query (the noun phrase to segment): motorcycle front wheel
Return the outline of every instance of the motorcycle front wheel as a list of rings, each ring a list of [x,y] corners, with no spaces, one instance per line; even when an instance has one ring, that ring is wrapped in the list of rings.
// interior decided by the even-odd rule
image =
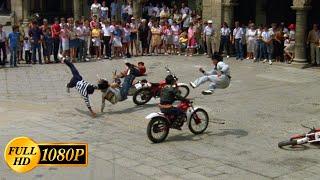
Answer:
[[[291,140],[282,141],[278,143],[278,147],[281,148],[285,146],[293,146],[297,145],[297,140],[293,139],[289,139]]]
[[[144,88],[140,89],[134,93],[133,98],[133,102],[137,105],[143,105],[147,103],[151,100],[152,96],[152,93],[150,88]]]
[[[148,139],[154,143],[160,143],[164,141],[167,137],[169,133],[169,129],[170,129],[169,125],[166,119],[162,117],[154,117],[148,124],[147,129],[147,133]]]
[[[190,121],[188,125],[189,130],[194,134],[199,135],[197,134],[201,134],[207,129],[209,122],[209,117],[207,113],[204,109],[198,108],[200,109],[197,109],[191,114]]]
[[[179,87],[178,85],[178,90],[180,94],[183,98],[187,98],[190,92],[190,90],[188,86],[186,85],[180,85]]]

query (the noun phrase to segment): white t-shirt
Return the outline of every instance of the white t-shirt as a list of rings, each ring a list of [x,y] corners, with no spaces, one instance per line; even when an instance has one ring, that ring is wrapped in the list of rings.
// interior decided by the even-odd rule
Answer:
[[[221,36],[230,36],[231,30],[229,28],[225,27],[226,28],[222,27],[221,30]]]
[[[31,49],[31,44],[29,40],[24,40],[24,42],[23,47],[25,51],[30,51]]]
[[[190,14],[190,10],[191,12],[190,8],[186,7],[182,8],[181,7],[180,13],[183,14]]]
[[[127,10],[125,11],[129,14],[127,15],[133,15],[133,10],[131,6],[132,5],[128,5],[125,9]]]
[[[270,32],[263,31],[262,34],[262,39],[265,41],[270,41],[272,38],[271,34],[270,33]]]
[[[149,6],[148,9],[148,16],[153,16],[153,11],[154,7],[153,6]]]
[[[171,28],[171,29],[173,33],[173,35],[179,35],[179,31],[180,29],[179,25],[174,25],[176,26],[172,25]]]
[[[111,26],[107,26],[103,25],[102,32],[103,30],[103,35],[106,36],[111,36],[113,34],[114,28]]]
[[[207,27],[205,27],[203,32],[205,36],[213,36],[214,35],[214,31],[213,27],[205,26]]]
[[[242,38],[244,34],[243,29],[239,27],[237,29],[236,27],[233,31],[233,35],[235,38],[236,39],[242,39]]]
[[[85,30],[84,27],[80,27],[80,26],[76,28],[76,33],[79,39],[84,40],[85,40],[84,33]]]
[[[101,4],[99,3],[95,3],[97,4],[93,3],[91,6],[91,11],[93,15],[97,15],[98,16],[100,12],[101,8]]]
[[[153,14],[157,17],[160,17],[160,9],[158,7],[154,7],[153,10],[155,13]]]
[[[249,41],[252,40],[256,39],[257,30],[248,29],[247,32],[247,34],[246,35]]]

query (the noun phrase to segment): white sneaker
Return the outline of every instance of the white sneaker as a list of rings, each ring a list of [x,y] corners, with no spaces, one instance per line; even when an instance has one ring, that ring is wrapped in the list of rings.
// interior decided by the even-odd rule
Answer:
[[[212,90],[206,90],[201,92],[203,93],[201,94],[206,95],[210,95],[214,93],[214,91]]]
[[[192,88],[196,88],[196,85],[192,82],[189,83]]]
[[[185,54],[185,58],[186,57],[189,55]]]
[[[228,56],[227,54],[227,58],[230,58],[229,54]]]
[[[204,55],[207,55],[207,53],[204,53]]]
[[[264,58],[263,63],[267,62],[267,59],[265,59]]]
[[[89,62],[91,60],[88,58],[86,58],[85,61]]]
[[[269,65],[272,65],[272,61],[270,59],[269,61]]]

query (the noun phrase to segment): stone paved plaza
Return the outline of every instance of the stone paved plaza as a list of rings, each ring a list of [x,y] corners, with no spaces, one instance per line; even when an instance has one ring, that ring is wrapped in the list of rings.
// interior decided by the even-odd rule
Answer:
[[[185,125],[182,131],[172,130],[164,143],[158,144],[149,143],[146,133],[147,121],[144,117],[150,113],[158,111],[157,104],[159,100],[154,100],[147,105],[142,107],[135,106],[131,99],[115,105],[108,105],[104,113],[94,119],[90,117],[83,101],[74,89],[68,95],[64,87],[71,75],[68,68],[64,64],[27,66],[13,69],[0,69],[0,151],[2,153],[8,141],[17,136],[29,136],[37,142],[87,142],[89,146],[89,164],[87,168],[38,167],[27,174],[17,174],[10,170],[5,163],[1,153],[0,174],[0,180],[27,179],[59,179],[63,180],[68,179],[109,179],[130,180],[155,179],[191,179],[195,180],[208,179],[319,179],[320,170],[319,159],[319,147],[314,145],[308,145],[303,148],[284,150],[278,148],[277,143],[288,138],[291,134],[300,133],[307,131],[299,125],[320,126],[320,69],[300,69],[283,65],[270,65],[251,61],[237,62],[233,58],[225,61],[230,64],[233,78],[230,87],[225,90],[218,90],[211,96],[201,96],[201,91],[205,89],[206,85],[191,91],[190,97],[194,98],[195,104],[205,107],[209,113],[211,122],[205,134],[197,136],[193,135]],[[168,64],[180,78],[179,82],[188,82],[200,75],[197,69],[201,66],[208,70],[211,64],[210,60],[202,56],[192,58],[181,56],[161,56],[157,57],[142,57],[129,59],[133,62],[144,61],[148,69],[148,80],[157,81],[164,78],[166,74],[164,66]],[[81,63],[75,64],[83,76],[90,82],[95,82],[97,73],[111,80],[111,72],[115,69],[119,70],[123,68],[123,60],[105,61],[99,62]],[[100,92],[91,97],[93,108],[98,112],[101,102]]]

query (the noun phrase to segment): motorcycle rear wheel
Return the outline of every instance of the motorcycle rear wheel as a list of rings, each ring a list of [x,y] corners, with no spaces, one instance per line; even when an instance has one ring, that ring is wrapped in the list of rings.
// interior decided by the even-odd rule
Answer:
[[[147,103],[151,100],[152,96],[152,93],[150,88],[144,88],[140,89],[134,93],[133,98],[133,102],[137,105],[143,105]]]
[[[204,109],[198,108],[200,109],[197,109],[191,114],[190,121],[188,125],[189,130],[194,134],[196,135],[201,134],[207,129],[209,122],[209,117],[207,113]]]
[[[190,91],[189,87],[185,85],[180,85],[182,86],[178,86],[178,90],[179,88],[178,92],[179,90],[180,94],[183,98],[187,98],[190,92]]]
[[[164,141],[167,137],[169,133],[169,129],[170,129],[168,121],[165,118],[161,117],[156,117],[152,119],[151,120],[148,124],[147,129],[147,133],[148,139],[154,143],[160,143]],[[161,132],[162,132],[162,136],[161,134],[158,138],[155,134]]]

